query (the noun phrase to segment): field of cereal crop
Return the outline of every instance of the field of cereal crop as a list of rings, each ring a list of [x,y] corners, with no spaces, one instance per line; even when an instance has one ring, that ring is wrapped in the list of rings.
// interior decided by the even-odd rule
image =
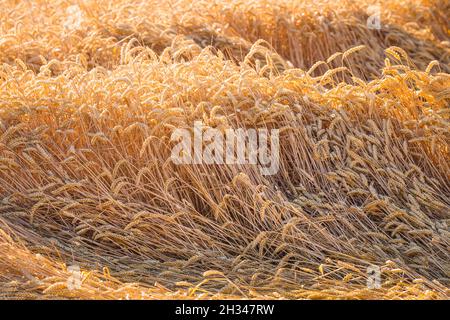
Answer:
[[[0,0],[0,251],[0,299],[325,299],[448,299],[450,294],[450,2],[443,0],[327,0],[305,1],[271,0],[154,1],[134,0],[44,0],[24,1]],[[277,139],[268,143],[277,162],[275,171],[263,175],[259,162],[220,163],[212,161],[173,162],[174,132],[193,132],[200,121],[204,130],[220,134],[239,129],[277,132]],[[207,147],[204,139],[197,147]]]

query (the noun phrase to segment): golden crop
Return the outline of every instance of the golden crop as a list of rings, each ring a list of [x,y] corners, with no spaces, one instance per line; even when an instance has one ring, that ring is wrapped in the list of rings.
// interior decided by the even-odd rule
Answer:
[[[0,298],[157,299],[279,298],[298,299],[449,299],[450,149],[450,6],[446,0],[380,0],[382,30],[368,30],[366,9],[372,1],[202,0],[198,1],[88,0],[19,1],[0,0],[0,24]],[[222,131],[236,127],[280,129],[280,172],[264,177],[253,165],[176,165],[170,161],[172,132],[177,128],[191,128],[196,120]],[[368,289],[366,269],[371,265],[381,266],[382,288]],[[81,266],[82,286],[71,290],[68,286],[71,265]]]

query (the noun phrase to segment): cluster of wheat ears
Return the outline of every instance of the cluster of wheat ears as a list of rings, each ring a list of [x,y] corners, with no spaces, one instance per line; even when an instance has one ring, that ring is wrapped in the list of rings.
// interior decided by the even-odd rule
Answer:
[[[444,0],[337,1],[231,0],[178,1],[84,0],[24,1],[0,0],[0,32],[0,298],[191,299],[225,298],[312,299],[328,298],[443,299],[449,298],[450,198],[450,47],[449,2]],[[255,165],[175,165],[171,160],[171,133],[178,128],[191,129],[195,120],[215,128],[267,128],[280,130],[280,170],[276,175],[262,176]],[[381,9],[381,30],[367,28],[367,6],[377,3]],[[381,268],[381,288],[367,288],[368,266]],[[81,267],[82,285],[70,289],[71,265]]]

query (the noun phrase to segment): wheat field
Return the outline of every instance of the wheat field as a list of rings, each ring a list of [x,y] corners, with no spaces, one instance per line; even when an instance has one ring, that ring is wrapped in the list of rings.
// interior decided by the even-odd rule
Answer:
[[[24,1],[0,0],[0,299],[448,299],[450,295],[450,3],[445,0],[336,1],[240,0],[159,1],[129,0],[44,0]],[[280,169],[275,175],[263,176],[254,165],[176,165],[170,160],[173,130],[191,127],[197,121],[222,131],[231,128],[280,129]],[[369,5],[380,5],[381,29],[367,28]],[[378,266],[381,272],[381,288],[368,288],[367,267]],[[80,267],[81,285],[72,288],[73,266]]]

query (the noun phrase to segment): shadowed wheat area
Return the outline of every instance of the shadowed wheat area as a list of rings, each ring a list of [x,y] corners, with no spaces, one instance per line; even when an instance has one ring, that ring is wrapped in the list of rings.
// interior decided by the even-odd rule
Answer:
[[[0,298],[31,299],[242,299],[449,299],[450,276],[450,153],[450,4],[444,0],[339,1],[235,0],[193,1],[82,1],[20,1],[0,0]],[[172,134],[178,128],[190,130],[197,121],[223,132],[231,128],[279,129],[279,171],[273,175],[262,175],[256,166],[215,164],[177,165],[171,160]],[[374,3],[380,5],[381,29],[367,28],[367,8]],[[368,266],[380,267],[382,287],[373,289],[367,287]],[[72,287],[73,265],[81,271],[81,286]]]

